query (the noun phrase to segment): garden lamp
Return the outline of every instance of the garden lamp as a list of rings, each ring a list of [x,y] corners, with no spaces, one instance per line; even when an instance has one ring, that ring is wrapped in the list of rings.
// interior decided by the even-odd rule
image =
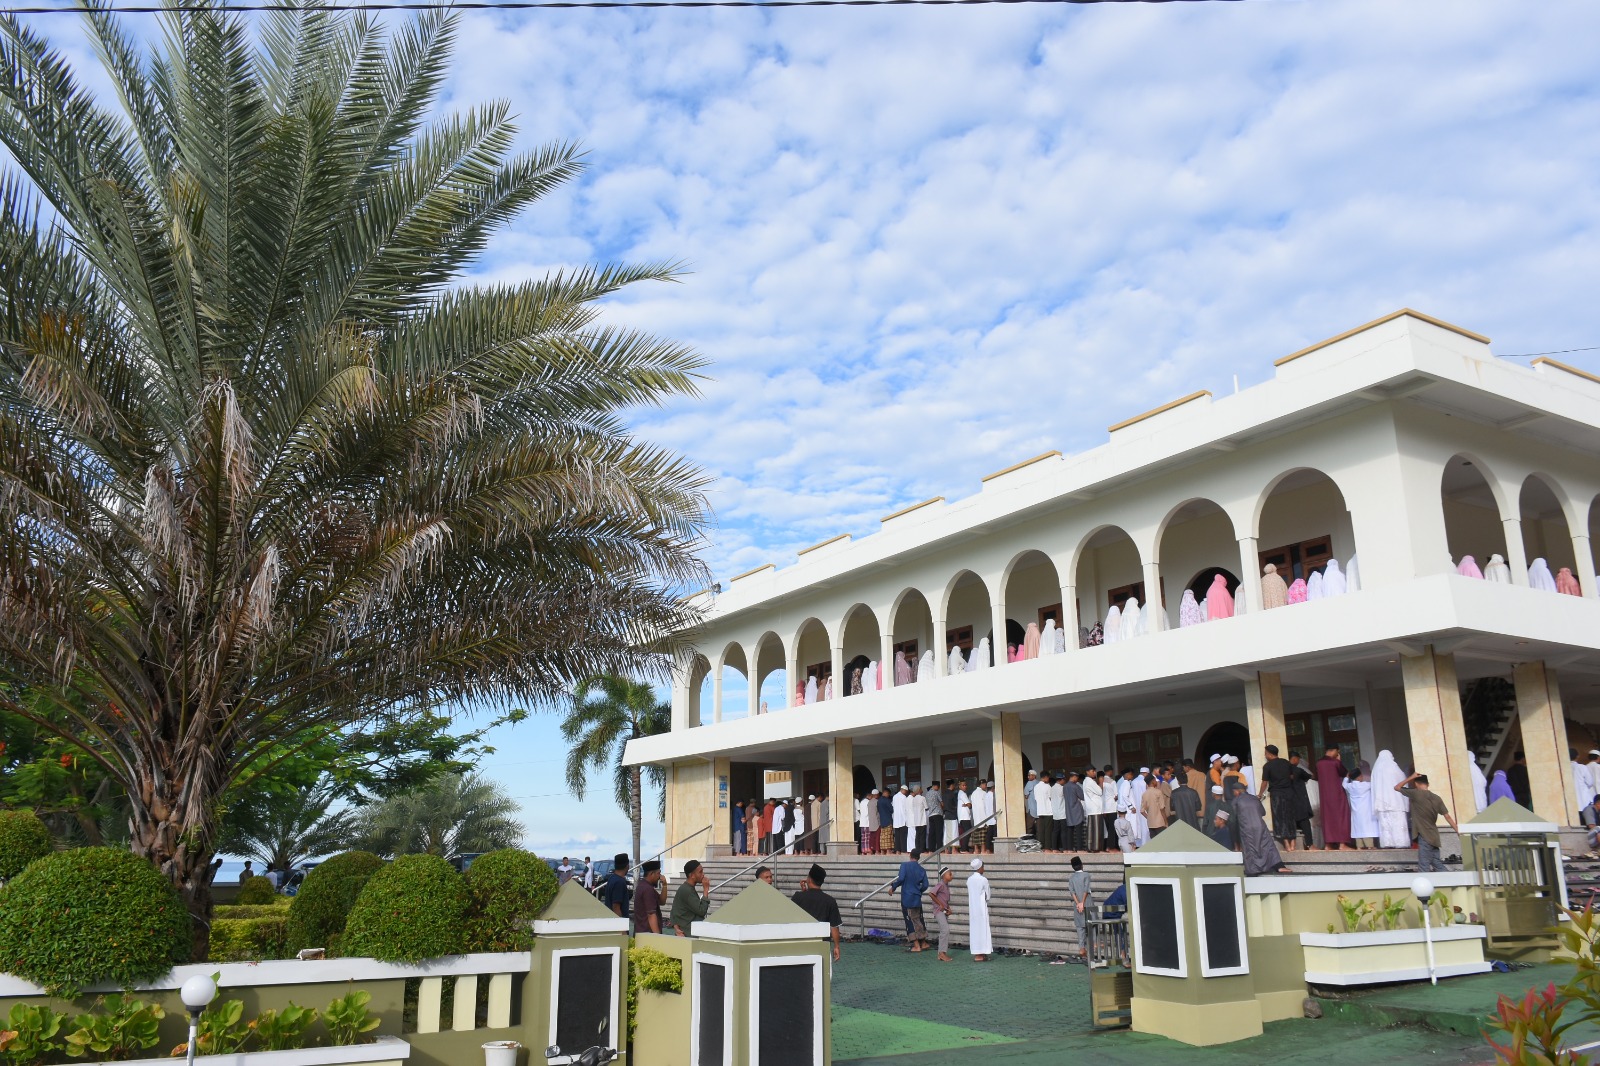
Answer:
[[[1420,902],[1423,914],[1426,946],[1430,983],[1436,986],[1437,980],[1434,950],[1431,932],[1431,912],[1429,904],[1435,889],[1433,884],[1428,878],[1420,876],[1413,880],[1411,888],[1414,894]]]
[[[180,990],[180,997],[188,1011],[189,1023],[187,1050],[187,1064],[194,1066],[197,1051],[198,1027],[200,1016],[214,999],[217,993],[217,986],[211,977],[198,973],[184,982]]]

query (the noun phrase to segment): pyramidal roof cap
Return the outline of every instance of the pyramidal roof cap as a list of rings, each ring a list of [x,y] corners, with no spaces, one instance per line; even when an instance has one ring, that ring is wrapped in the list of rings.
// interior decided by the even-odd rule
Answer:
[[[798,906],[764,881],[756,880],[703,920],[693,923],[692,935],[739,942],[758,941],[827,939],[831,932],[826,922],[818,922]]]
[[[1172,824],[1137,851],[1124,855],[1125,865],[1153,865],[1170,866],[1193,865],[1243,865],[1243,856],[1223,847],[1213,839],[1186,823],[1180,821]]]
[[[627,919],[616,915],[591,895],[578,880],[568,880],[558,891],[555,898],[534,923],[535,935],[617,932],[627,933]]]
[[[1461,834],[1548,833],[1559,833],[1558,826],[1541,818],[1536,814],[1508,798],[1500,798],[1460,827]]]

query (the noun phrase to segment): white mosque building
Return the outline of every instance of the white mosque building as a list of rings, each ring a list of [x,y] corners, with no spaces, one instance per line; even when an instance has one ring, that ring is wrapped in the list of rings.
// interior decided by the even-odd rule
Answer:
[[[1453,812],[1474,811],[1470,757],[1491,772],[1525,751],[1537,813],[1567,826],[1577,820],[1567,747],[1596,747],[1588,723],[1600,723],[1600,621],[1595,548],[1600,526],[1600,378],[1546,358],[1527,367],[1494,357],[1487,337],[1406,309],[1279,359],[1272,380],[1223,398],[1196,392],[1110,427],[1107,443],[1080,455],[1044,454],[992,473],[966,498],[936,498],[887,514],[871,535],[827,539],[784,566],[764,565],[702,595],[705,614],[673,689],[673,731],[629,743],[626,760],[668,769],[667,841],[676,842],[711,825],[672,857],[727,853],[733,802],[761,796],[769,775],[826,798],[834,826],[851,826],[853,792],[953,777],[994,781],[1000,845],[1023,834],[1025,772],[1237,755],[1259,767],[1267,743],[1316,755],[1335,742],[1353,763],[1384,751],[1428,774]],[[830,834],[839,853],[854,852],[848,828]]]

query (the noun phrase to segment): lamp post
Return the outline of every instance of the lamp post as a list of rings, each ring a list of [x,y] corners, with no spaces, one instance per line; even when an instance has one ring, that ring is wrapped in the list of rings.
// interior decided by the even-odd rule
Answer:
[[[1435,890],[1433,884],[1428,878],[1419,876],[1412,883],[1412,889],[1422,906],[1425,931],[1425,937],[1430,983],[1436,986],[1437,982],[1434,949],[1431,933],[1431,911],[1429,903]]]
[[[210,976],[203,975],[195,975],[184,982],[180,990],[180,997],[188,1011],[189,1021],[187,1052],[187,1066],[194,1066],[197,1052],[198,1026],[200,1016],[214,999],[217,993],[217,986]]]

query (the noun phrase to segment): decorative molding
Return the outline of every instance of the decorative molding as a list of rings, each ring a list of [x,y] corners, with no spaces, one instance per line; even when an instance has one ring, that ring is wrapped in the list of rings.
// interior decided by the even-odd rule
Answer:
[[[1130,866],[1164,866],[1177,867],[1202,865],[1207,866],[1243,866],[1242,854],[1229,852],[1220,854],[1209,852],[1151,852],[1147,853],[1136,851],[1123,854],[1124,864]]]
[[[1108,427],[1108,433],[1113,433],[1203,397],[1211,397],[1212,393],[1208,390],[1200,390],[1120,422]]]
[[[1490,338],[1406,307],[1301,349],[1275,361],[1274,366],[1279,367],[1325,347],[1404,316],[1408,316],[1455,333],[1486,345],[1490,343]]]
[[[1058,450],[1051,450],[1007,467],[983,477],[981,481],[986,483],[1031,465],[1053,458],[1059,458],[1062,453]]]
[[[555,935],[628,933],[628,919],[614,916],[605,918],[564,919],[550,920],[536,920],[533,924],[535,935]]]
[[[1463,835],[1501,835],[1511,833],[1554,834],[1560,831],[1556,824],[1545,822],[1510,822],[1477,824],[1470,822],[1460,826],[1458,832]]]
[[[277,960],[254,963],[207,963],[178,965],[165,978],[133,985],[135,991],[177,991],[189,977],[219,974],[218,987],[223,990],[263,986],[282,986],[341,983],[348,981],[386,980],[528,972],[531,967],[531,952],[479,953],[446,957],[415,964],[381,962],[370,958],[340,958],[308,961]],[[0,997],[44,996],[44,990],[28,981],[0,973]],[[121,991],[117,985],[97,985],[84,988],[85,995]]]
[[[1412,881],[1418,876],[1415,872],[1372,874],[1313,874],[1261,875],[1244,878],[1246,893],[1253,895],[1275,895],[1314,892],[1356,892],[1378,890],[1402,890],[1410,894]],[[1435,887],[1451,889],[1477,886],[1480,882],[1476,870],[1428,874]]]
[[[796,553],[797,557],[802,556],[843,540],[849,540],[852,535],[846,532],[799,550]]]
[[[931,505],[945,501],[946,497],[942,496],[936,496],[900,509],[880,518],[880,523],[886,523],[894,519]]]
[[[1427,930],[1420,928],[1339,933],[1301,932],[1299,936],[1302,947],[1335,948],[1347,948],[1425,943]],[[1437,943],[1442,942],[1486,939],[1487,931],[1484,925],[1453,924],[1448,926],[1435,926],[1432,931],[1432,940]]]
[[[777,569],[774,563],[767,563],[742,573],[730,578],[730,584],[764,571]]]
[[[691,968],[703,965],[721,967],[724,971],[723,1008],[723,1047],[722,1066],[733,1066],[734,1039],[733,1006],[735,985],[733,960],[728,957],[693,951],[690,962]],[[690,1062],[698,1065],[701,1061],[700,1041],[702,1000],[698,972],[691,972],[692,993],[690,1039]]]
[[[1235,877],[1195,878],[1196,913],[1202,978],[1244,975],[1250,974],[1248,946],[1248,930],[1244,909],[1244,895],[1242,879]],[[1240,965],[1229,967],[1213,967],[1210,962],[1203,890],[1205,886],[1216,884],[1231,886],[1236,907],[1236,927],[1240,961]]]
[[[742,925],[697,921],[691,925],[691,935],[728,942],[741,943],[779,941],[827,940],[831,935],[831,930],[827,922],[816,922]]]
[[[1591,373],[1547,357],[1540,357],[1532,361],[1530,366],[1535,367],[1546,365],[1600,385],[1600,376]]]
[[[203,1056],[208,1066],[356,1066],[360,1064],[383,1066],[408,1060],[412,1050],[410,1044],[398,1037],[386,1036],[377,1039],[374,1043],[348,1046],[307,1048],[294,1050],[220,1054]],[[170,1057],[159,1059],[145,1059],[128,1061],[124,1066],[169,1066],[174,1060]]]

